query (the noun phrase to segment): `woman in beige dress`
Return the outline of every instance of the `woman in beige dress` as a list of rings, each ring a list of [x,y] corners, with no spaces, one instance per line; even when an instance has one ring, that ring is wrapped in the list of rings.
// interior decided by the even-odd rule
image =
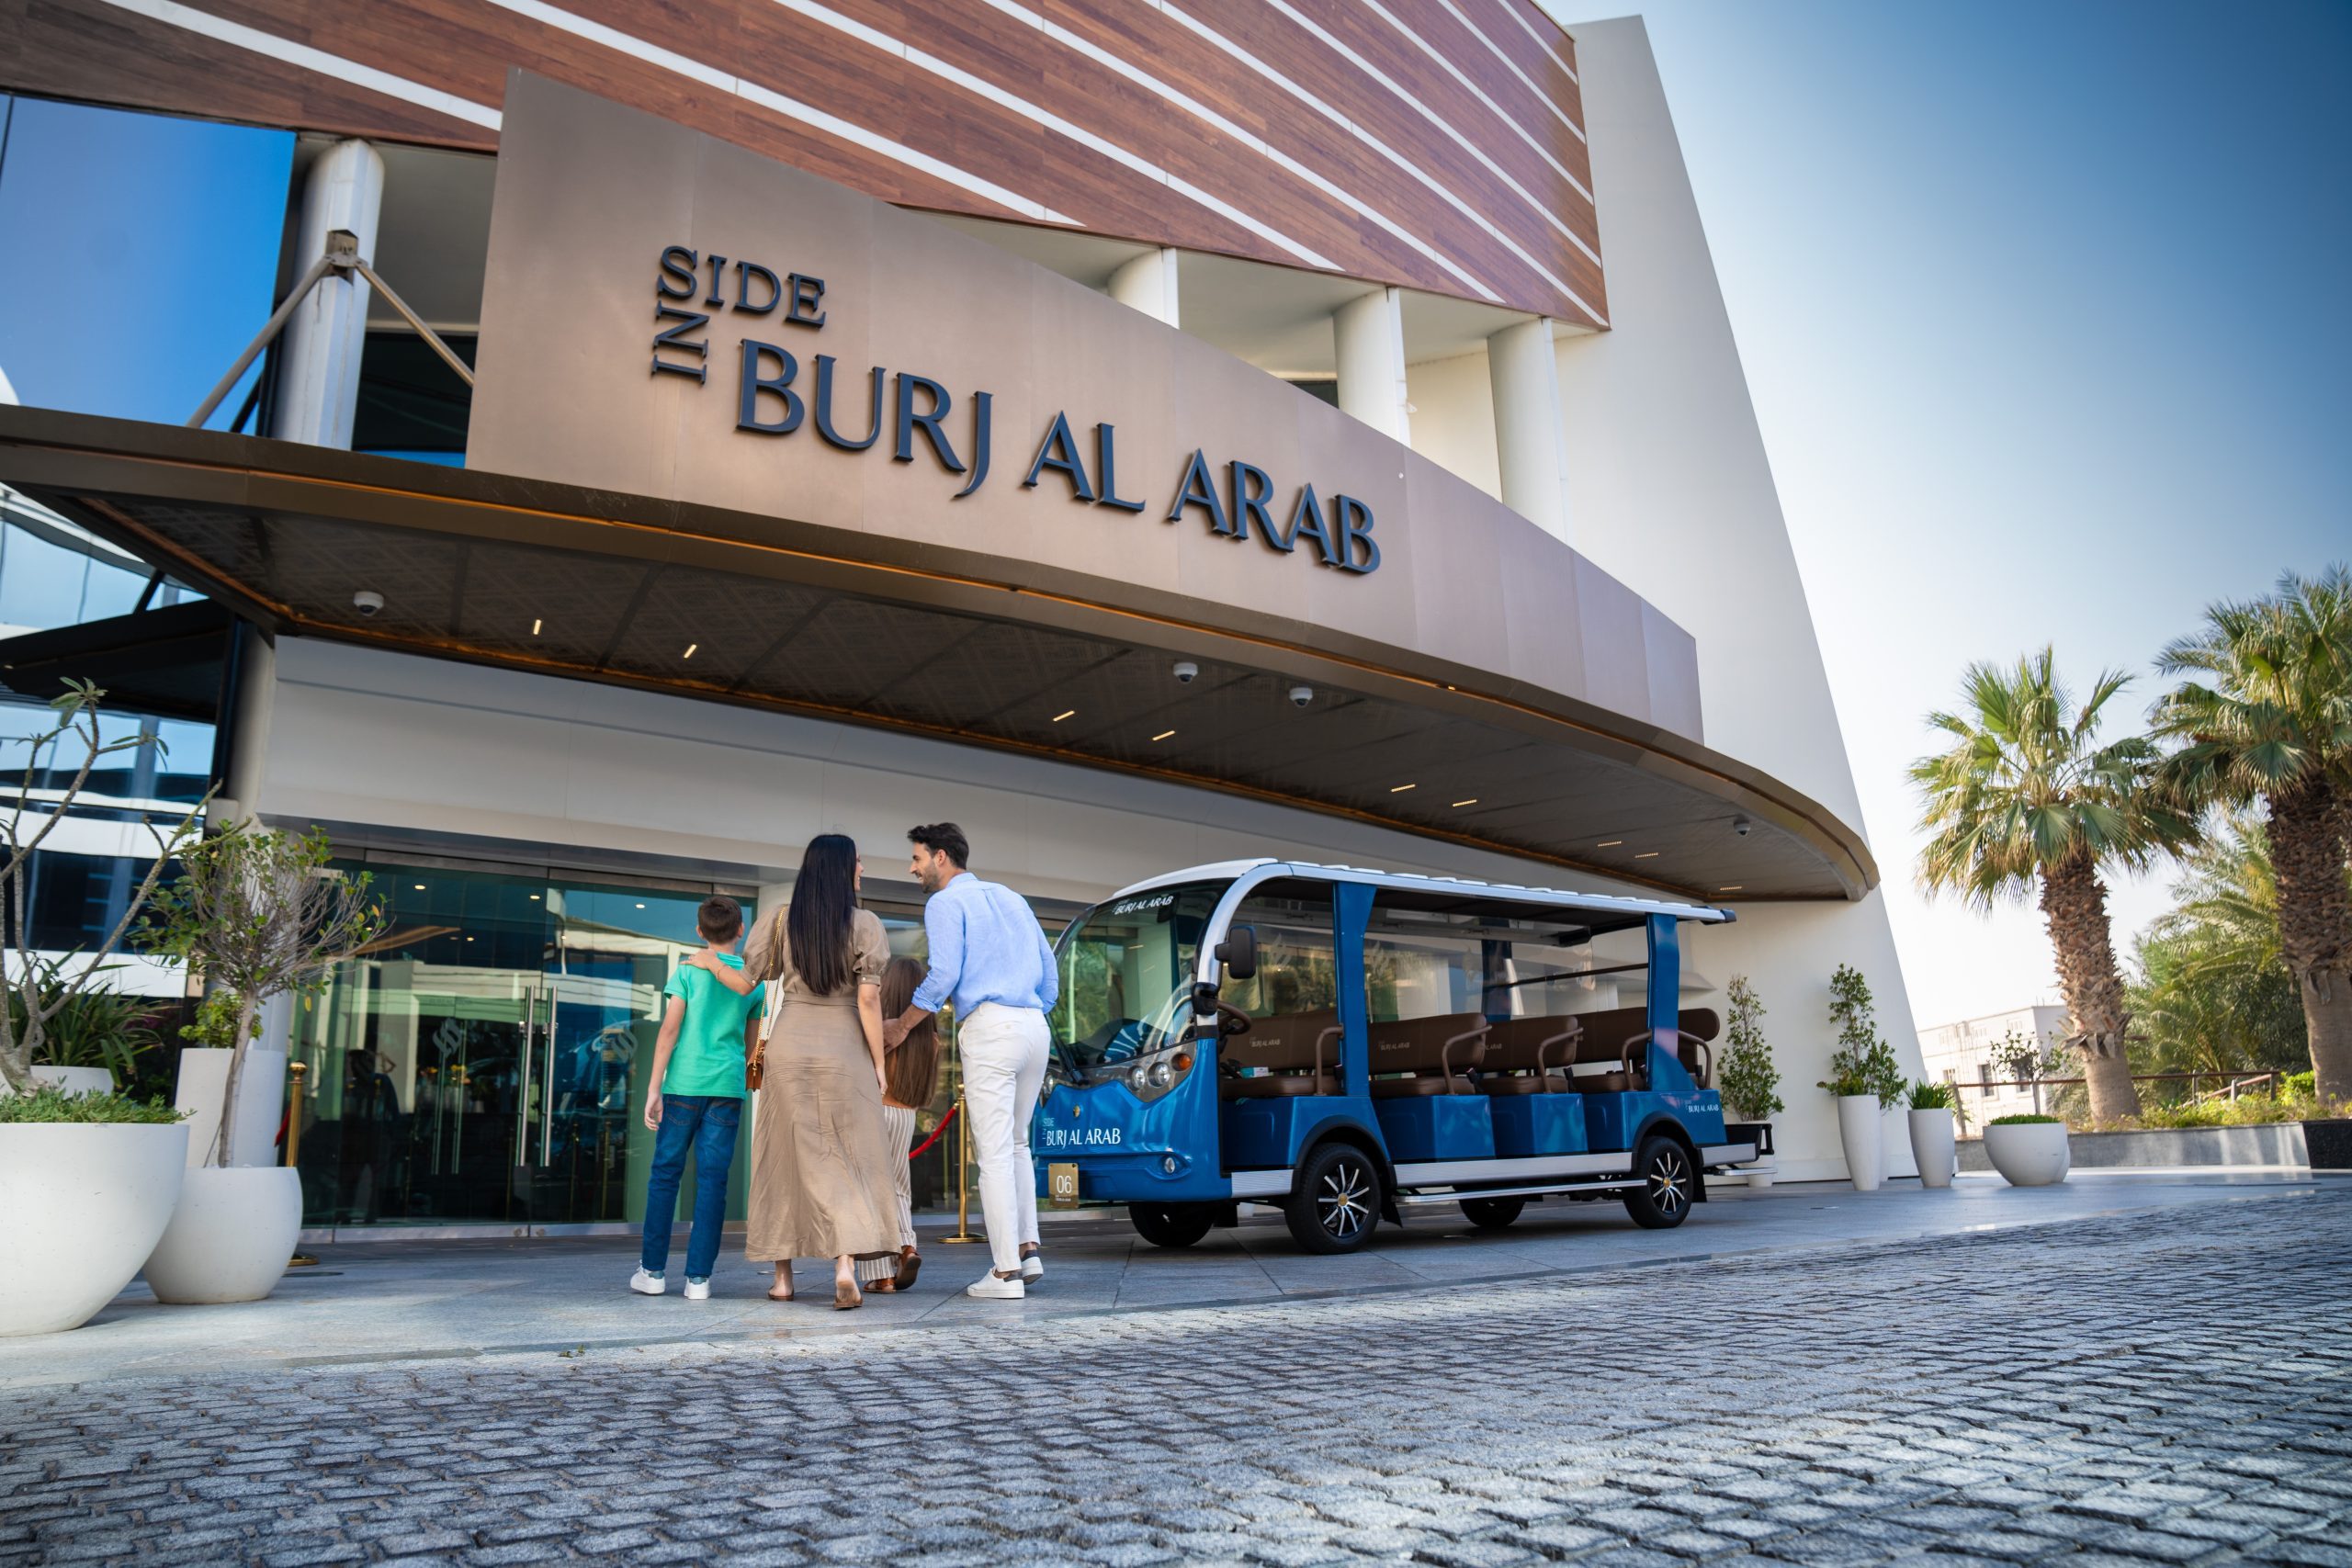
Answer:
[[[906,1153],[888,1146],[883,1116],[884,1055],[879,984],[889,955],[880,919],[856,905],[862,869],[852,840],[829,833],[810,841],[789,904],[759,925],[747,947],[743,969],[711,968],[730,989],[769,985],[761,1083],[752,1134],[747,1255],[775,1265],[771,1300],[792,1300],[792,1259],[829,1257],[835,1268],[834,1306],[843,1310],[864,1304],[854,1272],[856,1258],[897,1256],[900,1240],[892,1168]]]

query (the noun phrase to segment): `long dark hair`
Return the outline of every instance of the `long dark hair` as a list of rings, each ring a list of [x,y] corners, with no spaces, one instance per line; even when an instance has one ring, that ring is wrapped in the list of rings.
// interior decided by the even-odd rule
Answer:
[[[808,842],[793,890],[786,916],[786,930],[792,964],[811,994],[833,995],[850,985],[854,972],[854,916],[858,906],[855,881],[857,849],[850,837],[825,833]]]
[[[929,1105],[936,1088],[939,1051],[935,1016],[930,1014],[909,1031],[901,1046],[888,1055],[887,1096],[895,1104],[919,1110]],[[904,955],[893,957],[886,968],[880,984],[882,1014],[887,1020],[904,1014],[928,971],[925,964]]]

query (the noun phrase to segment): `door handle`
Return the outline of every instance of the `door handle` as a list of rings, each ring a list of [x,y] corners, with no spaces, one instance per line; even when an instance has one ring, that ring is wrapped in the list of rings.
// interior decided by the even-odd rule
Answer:
[[[519,1168],[530,1165],[528,1137],[529,1097],[533,1082],[534,1046],[537,1035],[537,1000],[535,997],[526,1001],[525,1016],[518,1041],[518,1067],[516,1080],[516,1122],[513,1163]]]
[[[550,992],[547,998],[546,1026],[541,1110],[542,1135],[539,1163],[543,1168],[551,1163],[552,1131],[555,1111],[555,1066],[557,1052],[555,1032],[557,1002]]]

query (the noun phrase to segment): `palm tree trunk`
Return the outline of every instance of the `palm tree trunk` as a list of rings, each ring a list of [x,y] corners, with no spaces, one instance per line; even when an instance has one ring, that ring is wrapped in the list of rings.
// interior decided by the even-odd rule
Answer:
[[[2040,901],[2056,959],[2060,982],[2073,1032],[2069,1042],[2082,1057],[2088,1091],[2090,1117],[2097,1123],[2137,1116],[2140,1107],[2123,1043],[2129,1018],[2112,945],[2105,889],[2091,858],[2080,855],[2044,872]]]
[[[2271,796],[2268,802],[2268,830],[2278,886],[2281,951],[2300,987],[2317,1093],[2324,1100],[2352,1100],[2352,897],[2346,881],[2346,826],[2352,804],[2323,781]]]

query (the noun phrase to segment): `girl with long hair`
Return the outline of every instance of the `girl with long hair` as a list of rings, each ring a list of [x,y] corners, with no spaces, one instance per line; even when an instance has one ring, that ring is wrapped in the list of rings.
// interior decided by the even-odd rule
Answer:
[[[866,1289],[883,1293],[907,1290],[916,1281],[921,1263],[911,1215],[910,1174],[906,1151],[915,1130],[917,1113],[931,1102],[937,1082],[939,1046],[934,1019],[927,1016],[888,1052],[883,1102],[887,1143],[898,1155],[892,1165],[900,1247],[897,1257],[860,1261],[857,1267],[858,1282]],[[906,1011],[927,972],[926,964],[909,956],[891,958],[881,981],[881,1014],[887,1021]]]
[[[904,1145],[891,1149],[885,1130],[883,1091],[886,1079],[881,983],[889,953],[880,919],[858,905],[863,869],[852,840],[830,833],[809,842],[788,904],[756,928],[741,971],[713,972],[733,990],[767,983],[767,1007],[760,1025],[761,1081],[754,1112],[747,1255],[775,1265],[771,1300],[792,1300],[792,1259],[828,1257],[834,1264],[834,1307],[845,1310],[864,1304],[854,1269],[858,1258],[896,1258],[901,1242],[899,1217],[892,1199],[894,1169],[906,1165]]]

